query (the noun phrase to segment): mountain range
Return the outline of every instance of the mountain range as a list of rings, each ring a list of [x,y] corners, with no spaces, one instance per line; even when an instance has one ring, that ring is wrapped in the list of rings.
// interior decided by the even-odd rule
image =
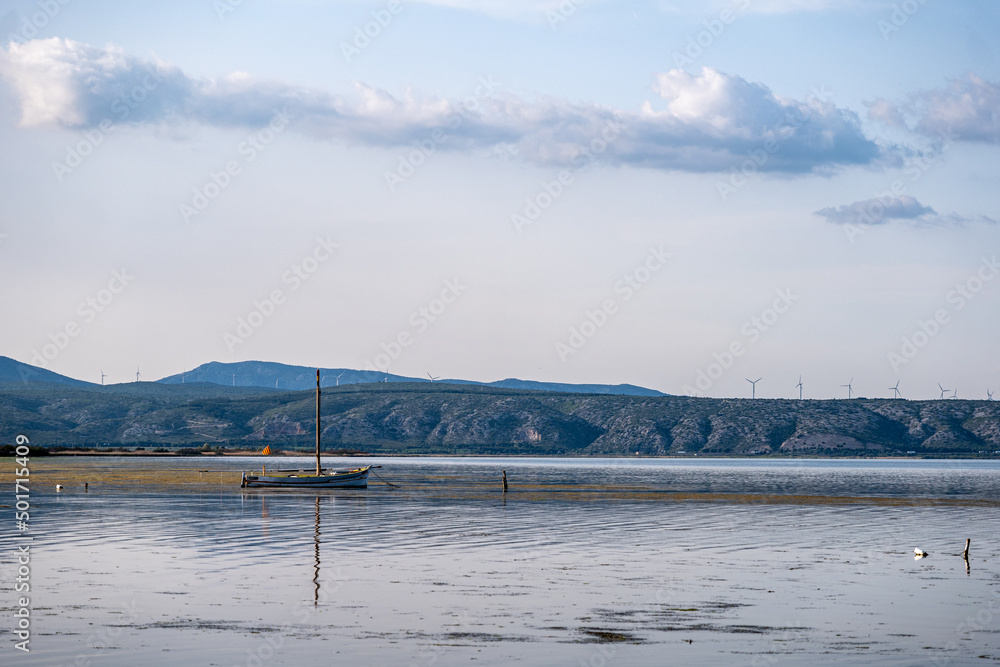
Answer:
[[[258,387],[285,390],[303,390],[315,388],[315,368],[260,361],[231,362],[210,362],[183,373],[162,378],[156,382],[167,384],[180,384],[204,382],[235,387]],[[371,370],[356,370],[341,368],[321,369],[321,387],[386,382],[433,382],[543,391],[616,395],[663,396],[662,392],[633,385],[575,384],[530,381],[511,378],[487,383],[470,380],[408,377]],[[96,386],[100,385],[71,378],[0,355],[0,383],[39,381],[76,386]],[[136,383],[123,383],[127,386]]]
[[[247,361],[230,363],[214,362],[206,363],[188,372],[163,378],[159,382],[173,384],[195,381],[236,386],[256,386],[289,390],[302,390],[315,388],[315,368],[260,361]],[[321,369],[321,386],[338,386],[364,383],[393,382],[460,384],[503,388],[580,393],[645,396],[664,396],[658,391],[627,384],[613,385],[556,383],[508,379],[488,383],[468,380],[411,377],[396,375],[375,370],[358,370],[339,368]]]
[[[425,381],[391,381],[355,383],[323,388],[322,439],[328,449],[353,449],[375,454],[507,454],[607,456],[642,455],[736,455],[877,456],[881,455],[994,456],[1000,453],[1000,403],[990,401],[873,399],[825,400],[717,399],[670,396],[614,395]],[[230,372],[230,385],[195,380],[194,372],[159,382],[140,382],[105,386],[73,380],[53,381],[51,376],[0,358],[0,437],[3,443],[25,433],[38,446],[64,446],[105,444],[171,448],[206,444],[226,448],[310,449],[315,438],[315,370],[287,367],[289,375],[267,375],[271,365],[242,366],[251,382],[277,381],[279,388],[232,382],[233,364],[201,367],[217,379]],[[304,383],[304,390],[280,388],[282,381]]]
[[[0,356],[0,385],[5,384],[43,382],[73,386],[97,386],[92,383],[74,379],[45,369],[20,362],[5,356]]]

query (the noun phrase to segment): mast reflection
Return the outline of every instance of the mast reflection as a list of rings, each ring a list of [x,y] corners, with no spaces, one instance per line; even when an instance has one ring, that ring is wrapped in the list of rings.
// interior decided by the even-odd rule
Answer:
[[[321,533],[320,526],[320,498],[317,494],[315,504],[315,519],[314,542],[314,575],[313,579],[314,587],[314,607],[318,605],[318,601],[320,585],[319,577],[320,565],[320,537]]]

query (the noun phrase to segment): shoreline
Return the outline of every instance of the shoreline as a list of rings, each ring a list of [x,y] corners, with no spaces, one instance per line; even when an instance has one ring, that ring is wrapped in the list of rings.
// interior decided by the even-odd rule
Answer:
[[[814,454],[803,455],[730,455],[713,453],[709,455],[654,455],[632,456],[517,453],[443,453],[439,452],[421,453],[373,452],[332,450],[320,452],[324,457],[349,458],[448,458],[574,459],[657,460],[899,460],[1000,460],[1000,454],[993,453],[949,455],[933,453],[904,456],[826,456]],[[266,455],[257,449],[237,449],[204,451],[181,447],[174,451],[154,451],[146,450],[79,448],[54,450],[44,447],[32,447],[32,456],[55,457],[107,457],[111,456],[145,458],[189,458],[246,457],[287,458],[308,458],[314,456],[314,452],[280,450]],[[2,453],[0,459],[13,458],[14,454]]]

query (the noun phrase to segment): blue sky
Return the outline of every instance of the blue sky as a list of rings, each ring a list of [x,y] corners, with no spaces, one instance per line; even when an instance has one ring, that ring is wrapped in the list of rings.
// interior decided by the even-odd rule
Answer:
[[[276,1],[147,3],[17,0],[0,7],[0,141],[8,158],[0,163],[0,264],[4,354],[82,379],[155,379],[210,361],[266,360],[331,367],[376,367],[407,375],[642,384],[671,393],[742,397],[758,376],[757,396],[793,396],[801,373],[806,398],[846,397],[846,382],[861,396],[885,396],[897,381],[906,398],[938,397],[938,383],[969,399],[1000,388],[998,237],[1000,112],[1000,8],[990,3],[745,0],[726,2],[540,2],[524,0],[398,2]]]

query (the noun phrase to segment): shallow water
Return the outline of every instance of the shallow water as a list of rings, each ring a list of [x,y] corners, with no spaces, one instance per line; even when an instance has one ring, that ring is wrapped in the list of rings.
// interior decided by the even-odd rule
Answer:
[[[239,489],[239,470],[290,464],[288,459],[233,458],[157,459],[79,457],[32,460],[32,653],[3,648],[3,664],[48,665],[301,665],[305,664],[482,665],[837,664],[996,664],[1000,656],[1000,462],[479,459],[381,459],[380,477],[366,490],[299,492]],[[12,531],[3,531],[4,618],[11,618],[14,572]],[[968,568],[960,555],[966,538],[973,540]],[[511,492],[500,493],[501,469],[507,469]],[[914,561],[917,545],[932,555]],[[5,470],[3,488],[13,488]]]

